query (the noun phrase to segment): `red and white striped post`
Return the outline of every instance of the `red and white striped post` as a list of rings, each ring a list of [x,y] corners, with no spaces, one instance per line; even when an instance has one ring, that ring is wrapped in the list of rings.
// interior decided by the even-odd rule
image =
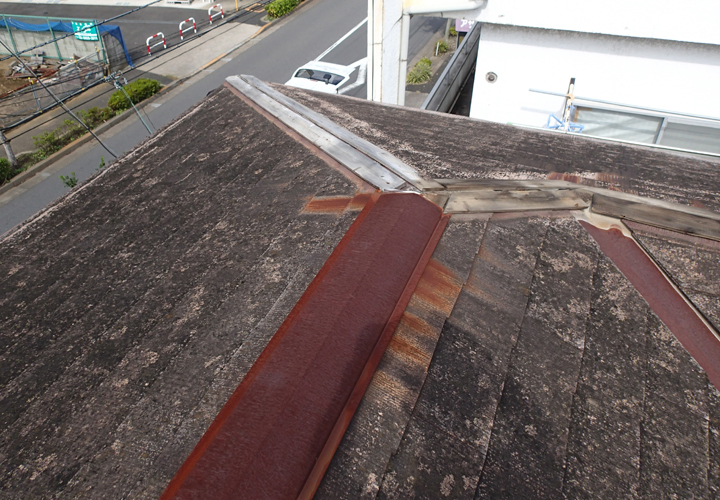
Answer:
[[[192,29],[196,35],[197,32],[196,23],[194,18],[191,17],[179,23],[179,26],[181,41],[184,39],[184,33],[185,33]],[[183,25],[192,22],[192,27],[190,27],[183,29]]]
[[[164,49],[165,47],[166,49],[166,43],[164,35],[162,32],[158,32],[158,33],[147,38],[146,43],[148,54],[151,55],[151,49],[160,45],[162,45]],[[150,43],[153,39],[158,38],[159,36],[162,40],[159,42],[151,46]]]
[[[211,25],[212,23],[214,18],[218,17],[216,16],[221,16],[221,18],[224,18],[224,12],[222,7],[221,4],[215,4],[208,9],[208,15],[210,23]],[[211,11],[216,8],[217,8],[221,11],[214,14]]]

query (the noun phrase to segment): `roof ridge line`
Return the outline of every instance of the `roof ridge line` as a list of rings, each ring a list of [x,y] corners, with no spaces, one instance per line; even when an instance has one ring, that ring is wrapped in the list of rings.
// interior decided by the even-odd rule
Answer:
[[[240,75],[242,79],[271,98],[280,103],[293,112],[303,117],[362,153],[421,191],[428,189],[436,189],[441,187],[437,182],[423,178],[418,171],[387,151],[349,131],[328,118],[274,89],[253,75]]]

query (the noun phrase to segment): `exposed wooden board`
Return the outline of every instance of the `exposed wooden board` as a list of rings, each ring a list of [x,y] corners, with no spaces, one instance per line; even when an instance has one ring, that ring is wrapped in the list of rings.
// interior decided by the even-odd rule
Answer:
[[[296,113],[314,123],[323,129],[379,163],[420,190],[427,189],[441,189],[441,185],[434,181],[423,178],[417,171],[383,149],[361,138],[335,123],[327,117],[316,112],[275,90],[254,76],[242,75],[241,77],[250,84]]]
[[[692,213],[686,210],[675,210],[660,206],[626,200],[618,198],[595,194],[593,197],[591,209],[593,212],[618,218],[628,219],[637,222],[711,239],[720,240],[720,220],[714,217],[712,211],[705,214]]]
[[[497,191],[484,190],[480,191],[451,192],[450,197],[445,206],[445,211],[450,213],[523,211],[542,210],[581,210],[587,208],[590,204],[587,195],[584,200],[582,196],[575,192],[566,190],[558,191],[513,191],[509,190]]]
[[[495,179],[435,179],[435,181],[441,185],[441,190],[455,191],[509,189],[515,190],[562,189],[577,189],[583,186],[566,181],[552,180],[517,180]]]
[[[367,156],[358,151],[303,117],[293,112],[270,97],[238,77],[231,76],[226,81],[268,112],[306,138],[325,152],[368,182],[381,190],[400,190],[407,182]]]

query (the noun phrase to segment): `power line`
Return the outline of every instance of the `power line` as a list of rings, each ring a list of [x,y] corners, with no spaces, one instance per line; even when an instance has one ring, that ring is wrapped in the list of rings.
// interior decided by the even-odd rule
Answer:
[[[231,21],[244,16],[251,16],[257,13],[250,11],[242,11],[226,18],[225,22],[212,27],[206,31],[200,32],[195,36],[188,39],[163,51],[165,53],[171,52],[185,44],[190,42],[211,32],[218,27],[222,26]],[[57,104],[40,112],[30,115],[26,119],[12,125],[4,130],[10,130],[38,117],[43,113],[52,109],[58,105]],[[13,140],[34,130],[56,119],[55,117],[46,120],[14,136],[8,140]],[[95,99],[115,91],[116,89],[112,88],[73,106],[73,109],[77,109]],[[66,97],[65,100],[73,97],[78,94],[103,82],[105,80],[98,80],[82,90]],[[138,70],[147,64],[154,62],[154,59],[148,59],[132,68]],[[143,74],[130,77],[130,81],[143,77]],[[181,57],[181,53],[164,62],[168,62]],[[267,4],[270,0],[265,0],[261,5]],[[114,19],[121,16],[116,16]],[[201,43],[206,43],[206,40]]]
[[[107,19],[100,22],[96,22],[91,26],[87,26],[83,29],[88,29],[92,27],[97,27],[103,24],[128,15],[153,5],[162,1],[163,0],[154,0],[154,1],[121,14]],[[51,40],[37,45],[16,53],[19,55],[28,52],[71,36],[76,34],[72,32],[60,37],[54,38]],[[11,50],[11,55],[0,59],[0,62],[15,57]]]
[[[99,137],[62,102],[55,95],[38,77],[38,81],[43,87],[63,109],[87,130],[100,144],[105,150],[115,158],[117,158],[117,156],[109,147],[105,145]],[[37,76],[22,59],[7,46],[4,41],[0,39],[0,44],[18,60],[26,69],[32,75]]]

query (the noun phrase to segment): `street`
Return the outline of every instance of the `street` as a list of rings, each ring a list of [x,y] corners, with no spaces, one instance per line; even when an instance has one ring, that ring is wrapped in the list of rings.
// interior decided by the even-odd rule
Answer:
[[[223,84],[226,77],[239,74],[251,74],[267,82],[285,83],[299,66],[316,58],[347,33],[367,16],[367,2],[363,0],[308,0],[306,4],[266,35],[251,41],[246,46],[199,73],[144,109],[155,130],[166,125],[202,99],[210,92]],[[68,191],[57,176],[73,172],[81,183],[96,172],[102,156],[107,164],[111,159],[106,151],[96,142],[90,142],[19,187],[26,191],[0,206],[0,235],[41,210]],[[102,136],[111,149],[119,154],[129,151],[147,137],[147,131],[134,115]],[[356,32],[326,56],[325,61],[348,65],[366,56],[366,28]],[[443,19],[413,18],[410,52],[411,58],[419,51],[443,24]],[[365,86],[349,94],[358,97],[365,97]],[[186,9],[177,12],[190,12]]]

